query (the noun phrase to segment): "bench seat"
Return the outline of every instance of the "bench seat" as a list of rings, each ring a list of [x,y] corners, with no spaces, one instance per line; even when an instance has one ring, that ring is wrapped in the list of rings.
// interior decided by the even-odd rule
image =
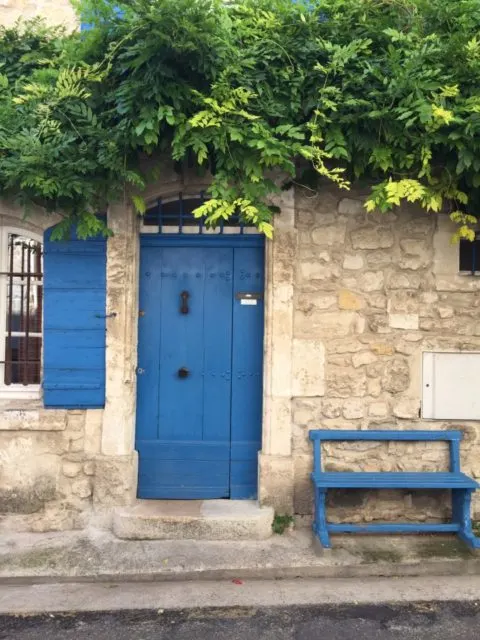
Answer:
[[[460,451],[461,431],[457,430],[434,431],[418,430],[392,430],[310,430],[309,435],[314,447],[314,469],[311,475],[315,494],[315,514],[313,530],[321,545],[327,548],[331,546],[330,534],[343,533],[455,533],[472,548],[480,548],[480,539],[476,536],[472,526],[470,511],[472,494],[480,485],[476,480],[461,472]],[[333,489],[357,489],[450,490],[452,509],[452,517],[449,523],[426,523],[378,522],[361,524],[345,523],[330,523],[327,518],[327,492]],[[373,441],[434,442],[443,441],[448,443],[450,451],[450,470],[435,472],[323,472],[321,444],[330,441]]]
[[[326,489],[345,488],[374,489],[378,488],[389,489],[477,489],[480,485],[474,480],[463,473],[445,472],[323,472],[319,473],[312,473],[312,479],[317,487]]]

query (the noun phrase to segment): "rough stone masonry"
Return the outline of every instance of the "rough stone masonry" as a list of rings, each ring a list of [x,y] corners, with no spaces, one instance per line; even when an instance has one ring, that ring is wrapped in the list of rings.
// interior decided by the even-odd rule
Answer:
[[[458,247],[449,242],[454,229],[446,215],[429,215],[409,206],[388,214],[367,214],[363,205],[365,193],[356,189],[346,193],[327,186],[316,193],[306,190],[283,196],[286,204],[277,223],[274,244],[267,249],[267,304],[265,357],[267,382],[271,397],[265,397],[264,447],[260,460],[260,500],[284,512],[293,511],[308,521],[313,510],[309,474],[313,460],[307,431],[311,428],[460,428],[466,433],[461,452],[464,472],[480,478],[480,454],[478,422],[432,421],[420,419],[422,353],[426,351],[480,352],[480,279],[458,275]],[[81,528],[92,522],[108,527],[110,509],[135,501],[136,459],[133,447],[134,397],[136,280],[134,242],[135,224],[124,216],[125,210],[117,206],[116,237],[109,241],[107,307],[125,309],[107,335],[107,409],[90,411],[43,410],[41,400],[0,400],[0,529],[41,531]],[[433,470],[447,467],[447,449],[440,443],[405,444],[343,443],[326,446],[326,466],[333,470]],[[446,497],[428,493],[338,492],[331,495],[330,518],[364,520],[403,518],[438,519],[449,515]],[[77,28],[77,20],[67,0],[0,0],[0,24],[10,25],[18,19],[41,14],[50,22]],[[40,235],[53,221],[37,211],[25,222],[23,212],[0,202],[0,224],[29,229]],[[185,185],[170,173],[164,184],[177,193]],[[480,504],[475,502],[474,511],[480,515]]]
[[[295,473],[295,513],[310,514],[312,497],[309,476],[312,460],[307,434],[310,428],[360,429],[377,428],[460,428],[466,433],[462,448],[462,466],[467,474],[479,475],[478,423],[426,421],[420,418],[421,360],[423,351],[477,351],[480,347],[480,324],[478,320],[480,282],[470,276],[458,276],[458,246],[450,242],[454,227],[446,215],[430,215],[409,206],[388,214],[367,214],[363,205],[365,195],[360,192],[343,193],[327,188],[317,194],[298,191],[296,197],[297,244],[295,298],[294,337],[303,342],[298,358],[297,379],[301,388],[295,393],[293,417],[293,449]],[[447,446],[440,443],[396,443],[384,444],[363,442],[327,445],[327,467],[331,470],[395,471],[448,469]],[[365,519],[387,519],[399,517],[427,519],[447,516],[448,503],[437,494],[419,493],[381,492],[339,492],[332,496],[331,505],[334,518]],[[309,349],[304,340],[312,342]]]

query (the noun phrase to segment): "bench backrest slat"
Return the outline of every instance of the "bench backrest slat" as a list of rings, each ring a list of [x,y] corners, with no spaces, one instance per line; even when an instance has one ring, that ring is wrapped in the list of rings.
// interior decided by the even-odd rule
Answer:
[[[460,472],[460,442],[463,436],[460,430],[437,431],[417,430],[404,430],[404,431],[392,430],[311,430],[308,435],[313,442],[314,452],[314,473],[321,473],[321,443],[325,441],[417,441],[445,441],[449,442],[450,448],[450,472]]]
[[[392,430],[311,430],[309,435],[311,440],[332,441],[348,441],[352,440],[365,441],[448,441],[462,440],[462,432],[458,430],[439,431],[413,430],[396,431]]]

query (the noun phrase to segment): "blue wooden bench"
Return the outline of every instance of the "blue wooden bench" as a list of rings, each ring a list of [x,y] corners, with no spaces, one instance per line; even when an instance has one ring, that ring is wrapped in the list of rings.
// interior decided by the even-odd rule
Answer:
[[[389,533],[393,534],[410,533],[454,532],[471,547],[480,549],[480,538],[476,537],[472,529],[470,510],[472,493],[480,486],[477,482],[460,471],[460,442],[463,434],[458,430],[440,431],[431,431],[409,430],[405,431],[375,430],[368,431],[348,430],[312,430],[309,435],[314,447],[314,469],[311,475],[315,490],[315,512],[313,529],[322,546],[327,548],[331,546],[330,533]],[[452,521],[448,523],[410,523],[340,524],[328,523],[326,515],[326,494],[329,489],[430,489],[451,490],[452,500]],[[449,443],[450,455],[450,472],[322,472],[321,455],[321,444],[327,441],[445,441]]]

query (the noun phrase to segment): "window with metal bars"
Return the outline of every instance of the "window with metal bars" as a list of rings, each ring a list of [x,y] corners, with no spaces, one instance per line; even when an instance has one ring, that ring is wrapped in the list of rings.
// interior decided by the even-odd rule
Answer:
[[[142,219],[142,231],[151,233],[168,234],[231,234],[258,233],[255,226],[246,222],[237,214],[230,216],[227,220],[221,219],[215,228],[206,226],[204,218],[196,218],[192,212],[201,205],[206,199],[203,194],[195,195],[188,195],[180,193],[174,196],[159,199],[153,206],[149,207]]]
[[[43,253],[41,241],[20,230],[0,227],[0,327],[2,335],[0,335],[0,395],[12,396],[30,394],[34,397],[38,396],[41,378],[42,324],[43,289]]]

